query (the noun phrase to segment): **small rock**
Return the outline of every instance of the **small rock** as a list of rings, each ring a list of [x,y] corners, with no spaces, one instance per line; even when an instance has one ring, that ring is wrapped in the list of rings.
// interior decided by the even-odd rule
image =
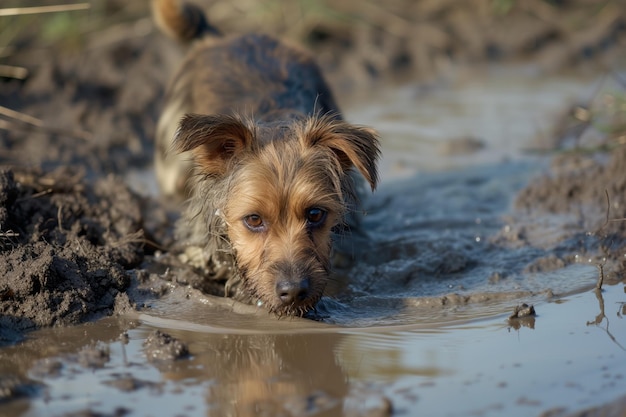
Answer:
[[[509,316],[509,319],[521,318],[535,316],[536,314],[535,310],[533,305],[529,305],[525,303],[524,303],[520,305],[519,305],[514,308],[514,312]]]
[[[187,345],[169,335],[158,330],[156,330],[145,340],[143,344],[146,356],[149,361],[156,362],[172,361],[188,357],[189,355],[189,351]]]

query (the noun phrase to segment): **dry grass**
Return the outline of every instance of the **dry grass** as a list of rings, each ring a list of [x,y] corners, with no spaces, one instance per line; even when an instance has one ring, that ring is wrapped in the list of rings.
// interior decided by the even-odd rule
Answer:
[[[146,16],[148,8],[146,0],[127,2],[112,0],[93,0],[89,2],[84,2],[61,0],[33,0],[29,1],[11,0],[5,0],[0,7],[0,61],[20,53],[25,48],[37,49],[56,48],[63,50],[76,50],[81,48],[90,37],[102,30],[122,21],[133,21]]]
[[[62,12],[82,10],[90,9],[90,5],[87,3],[80,3],[76,4],[66,4],[46,6],[21,7],[5,8],[0,8],[0,17],[15,16],[21,16],[31,14],[38,14]]]

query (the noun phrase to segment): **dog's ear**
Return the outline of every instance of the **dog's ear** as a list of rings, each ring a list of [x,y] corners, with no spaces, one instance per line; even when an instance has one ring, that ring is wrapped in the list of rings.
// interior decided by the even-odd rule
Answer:
[[[192,151],[194,161],[203,173],[211,175],[221,175],[225,173],[231,160],[244,151],[251,148],[254,134],[244,121],[238,117],[229,115],[207,115],[187,114],[181,120],[174,138],[173,146],[176,151],[181,152]]]
[[[344,171],[349,171],[354,165],[370,184],[372,191],[376,188],[378,181],[377,161],[380,155],[380,147],[378,133],[373,129],[362,126],[354,125],[328,117],[316,117],[309,120],[305,127],[304,140],[308,146],[324,146],[332,150],[337,157]]]

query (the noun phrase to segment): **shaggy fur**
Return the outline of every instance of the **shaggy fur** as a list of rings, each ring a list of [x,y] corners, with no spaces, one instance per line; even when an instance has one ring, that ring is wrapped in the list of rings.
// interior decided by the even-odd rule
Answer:
[[[301,315],[313,308],[323,293],[330,276],[333,235],[344,223],[347,214],[355,210],[356,194],[352,172],[355,167],[373,190],[377,183],[378,138],[373,130],[343,122],[332,95],[309,53],[264,35],[249,35],[219,38],[196,6],[171,0],[154,0],[156,19],[166,32],[182,40],[198,38],[169,87],[164,110],[158,125],[156,162],[157,176],[164,194],[190,197],[179,230],[180,237],[188,246],[187,259],[203,271],[208,279],[225,281],[225,295],[262,304],[277,314]],[[178,153],[167,152],[172,146]]]

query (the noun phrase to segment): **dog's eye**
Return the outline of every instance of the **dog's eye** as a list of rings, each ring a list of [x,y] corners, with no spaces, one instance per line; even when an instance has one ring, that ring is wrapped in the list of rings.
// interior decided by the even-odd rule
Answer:
[[[265,230],[266,226],[261,216],[257,214],[253,214],[245,217],[243,220],[244,223],[248,229],[254,232],[261,232]]]
[[[328,212],[320,208],[313,207],[306,210],[306,217],[307,223],[311,226],[320,226],[324,221]]]

